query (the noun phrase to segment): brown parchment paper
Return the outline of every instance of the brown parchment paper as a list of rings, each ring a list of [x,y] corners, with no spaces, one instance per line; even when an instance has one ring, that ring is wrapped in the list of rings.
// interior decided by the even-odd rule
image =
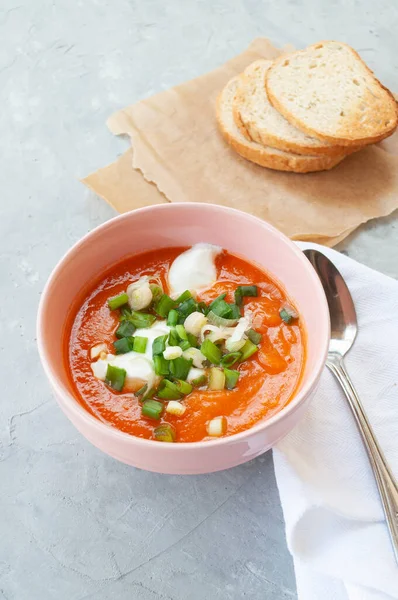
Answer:
[[[133,149],[111,165],[87,177],[84,182],[121,212],[142,206],[166,201],[179,202],[185,201],[217,203],[244,210],[268,221],[292,238],[310,240],[329,245],[335,245],[362,223],[379,216],[385,216],[398,207],[398,134],[381,144],[369,147],[349,157],[331,171],[311,174],[282,173],[262,168],[243,159],[230,149],[216,129],[215,106],[217,95],[228,80],[258,58],[274,58],[281,53],[268,40],[261,38],[254,41],[247,50],[213,71],[123,109],[110,117],[107,124],[113,133],[129,135]]]

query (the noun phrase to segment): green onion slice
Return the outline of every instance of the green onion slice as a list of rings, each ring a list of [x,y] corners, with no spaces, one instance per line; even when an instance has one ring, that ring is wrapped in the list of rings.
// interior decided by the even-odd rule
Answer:
[[[159,420],[164,409],[163,403],[152,399],[148,399],[143,402],[142,407],[142,415],[152,419]]]
[[[256,285],[250,285],[252,286],[245,285],[243,286],[239,286],[235,291],[235,301],[238,306],[242,306],[243,297],[257,297],[258,295],[258,290]]]
[[[284,305],[280,311],[279,314],[283,321],[288,324],[290,323],[294,320],[298,318],[298,314],[293,308],[288,305]]]
[[[163,290],[159,285],[155,284],[150,284],[150,286],[149,286],[152,293],[152,302],[156,304],[159,300],[160,298],[163,294]]]
[[[134,338],[130,337],[129,338],[125,337],[124,338],[116,340],[113,344],[116,354],[123,354],[132,351],[133,349]]]
[[[122,321],[116,331],[115,334],[117,338],[124,338],[131,337],[134,333],[136,329],[132,322],[128,321]]]
[[[124,319],[130,321],[137,329],[142,328],[149,328],[156,320],[156,316],[151,314],[143,313],[138,311],[134,311],[129,315],[124,317]]]
[[[191,334],[192,333],[187,333],[187,338],[189,343],[191,347],[197,348],[199,344],[198,345],[198,340],[195,335]]]
[[[184,340],[180,342],[179,345],[182,349],[184,351],[190,348],[191,346],[190,342],[188,340]]]
[[[239,371],[233,370],[227,369],[229,368],[224,368],[225,382],[225,387],[230,390],[234,388],[236,386],[239,376]]]
[[[234,352],[226,354],[222,357],[221,362],[221,366],[225,367],[229,367],[231,366],[240,360],[241,356],[241,352]]]
[[[163,379],[160,384],[158,390],[156,394],[159,398],[163,399],[172,400],[180,400],[183,394],[179,390],[176,384],[172,382],[167,379]]]
[[[175,328],[180,340],[186,340],[188,339],[186,330],[185,329],[183,325],[179,324]]]
[[[167,294],[163,294],[160,298],[156,306],[155,307],[155,312],[160,316],[164,318],[166,318],[171,310],[175,308],[176,304],[176,302],[170,298]]]
[[[175,442],[176,436],[175,432],[171,425],[167,423],[164,423],[155,428],[153,433],[155,440],[162,442],[167,442],[171,443]]]
[[[200,349],[202,353],[211,363],[215,364],[219,364],[221,359],[222,354],[220,348],[215,344],[208,339],[203,341]]]
[[[140,389],[135,392],[135,396],[141,397],[139,396],[144,396],[148,390],[148,384],[143,385]]]
[[[209,312],[209,308],[206,304],[205,302],[199,302],[197,306],[197,310],[201,312],[205,315]]]
[[[168,340],[168,344],[171,346],[178,346],[180,341],[177,333],[174,328],[171,331],[170,329]]]
[[[185,290],[176,300],[176,304],[180,304],[193,297],[190,291],[189,290]]]
[[[127,305],[125,305],[121,307],[120,312],[120,321],[124,321],[125,319],[129,319],[131,316],[132,312],[129,306]]]
[[[186,395],[190,394],[192,391],[192,385],[189,383],[185,381],[181,380],[175,380],[174,382],[178,390],[181,394]]]
[[[106,375],[105,382],[108,386],[117,391],[122,391],[124,384],[126,376],[126,370],[112,365],[108,364]]]
[[[153,359],[154,367],[156,375],[162,376],[166,376],[169,375],[169,361],[167,361],[164,357],[160,355],[157,355],[153,357]]]
[[[225,375],[223,371],[215,367],[211,367],[209,374],[209,389],[213,391],[219,391],[224,389],[225,383]]]
[[[177,324],[179,315],[177,311],[174,309],[173,309],[168,313],[167,324],[168,326],[173,327]]]
[[[219,296],[212,302],[210,304],[208,307],[208,311],[213,310],[213,308],[217,306],[217,304],[225,299],[226,295],[226,293],[223,293]]]
[[[193,361],[192,360],[188,360],[183,357],[179,357],[170,361],[170,371],[171,375],[177,379],[186,380]]]
[[[258,351],[258,347],[254,344],[248,339],[245,343],[245,345],[240,349],[241,355],[240,362],[244,361],[245,360],[251,356],[256,352]]]
[[[207,315],[208,320],[210,324],[215,325],[219,327],[231,327],[237,324],[240,317],[231,319],[222,317],[216,314],[212,311],[210,311]]]
[[[169,334],[165,334],[154,339],[152,347],[152,354],[153,356],[160,355],[162,354],[166,347],[166,342]]]
[[[253,329],[250,329],[246,331],[246,335],[247,335],[249,340],[255,344],[257,345],[261,342],[262,338],[262,335]]]
[[[107,302],[108,302],[108,307],[112,310],[118,309],[119,308],[124,305],[128,303],[128,297],[127,293],[124,292],[116,296],[109,298]]]
[[[179,315],[179,323],[183,323],[188,316],[193,312],[197,311],[197,303],[192,297],[186,300],[177,307],[177,311]]]
[[[148,338],[144,337],[137,336],[133,338],[133,350],[138,353],[145,353],[148,340]]]
[[[207,384],[207,378],[205,374],[203,374],[198,377],[194,379],[190,382],[194,387],[201,387]]]

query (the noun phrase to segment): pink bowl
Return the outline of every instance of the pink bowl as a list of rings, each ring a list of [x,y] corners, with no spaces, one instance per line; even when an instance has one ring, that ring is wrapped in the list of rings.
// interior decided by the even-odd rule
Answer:
[[[118,216],[95,229],[74,246],[57,265],[46,284],[39,307],[37,327],[38,347],[43,366],[61,408],[80,432],[96,446],[116,459],[139,468],[162,473],[179,474],[207,473],[235,466],[250,460],[266,451],[288,433],[303,415],[316,388],[325,363],[329,337],[329,317],[327,304],[322,287],[311,265],[301,252],[287,237],[265,222],[248,214],[228,208],[210,204],[181,203],[151,206]],[[198,242],[206,242],[219,245],[258,264],[277,278],[297,304],[307,332],[307,360],[301,384],[293,400],[275,416],[245,431],[232,436],[212,441],[178,444],[166,444],[131,436],[101,422],[86,411],[78,401],[68,378],[63,353],[63,341],[68,312],[88,282],[121,259],[137,252],[171,246],[188,246]]]

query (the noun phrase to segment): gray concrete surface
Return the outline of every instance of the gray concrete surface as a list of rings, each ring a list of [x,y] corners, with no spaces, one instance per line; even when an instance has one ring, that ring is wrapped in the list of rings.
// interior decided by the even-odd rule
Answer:
[[[387,85],[398,91],[398,3],[391,0],[212,0],[0,0],[0,169],[1,235],[0,276],[3,300],[0,305],[1,346],[0,479],[0,598],[6,600],[187,600],[263,600],[296,598],[292,564],[285,543],[283,522],[270,454],[228,472],[188,478],[155,475],[129,468],[100,453],[79,435],[57,407],[41,370],[35,344],[35,315],[40,294],[49,272],[65,251],[86,232],[113,215],[112,210],[78,183],[78,178],[111,161],[126,148],[124,141],[111,136],[104,125],[106,117],[115,109],[211,69],[243,49],[255,36],[264,35],[281,44],[291,42],[297,46],[329,38],[342,39],[358,49]],[[348,254],[393,276],[398,276],[397,214],[363,227],[341,246]]]

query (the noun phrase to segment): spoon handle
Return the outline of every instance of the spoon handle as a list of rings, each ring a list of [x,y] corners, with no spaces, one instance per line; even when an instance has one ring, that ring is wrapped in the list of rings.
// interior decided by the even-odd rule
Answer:
[[[358,427],[363,439],[370,461],[376,480],[388,526],[396,560],[398,563],[398,486],[391,472],[384,455],[378,443],[360,400],[351,380],[345,368],[343,360],[341,356],[333,354],[329,354],[326,364],[340,383],[344,391],[355,418]]]

